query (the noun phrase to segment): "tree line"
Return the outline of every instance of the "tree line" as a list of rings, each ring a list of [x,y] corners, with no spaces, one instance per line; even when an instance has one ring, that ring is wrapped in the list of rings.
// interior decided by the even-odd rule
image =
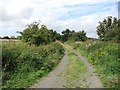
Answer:
[[[48,43],[53,42],[57,40],[64,42],[70,40],[79,41],[83,41],[83,42],[87,40],[88,39],[90,39],[86,36],[86,32],[84,30],[76,32],[77,31],[68,29],[62,31],[61,34],[52,29],[48,29],[47,26],[43,25],[40,25],[40,23],[35,21],[35,22],[32,23],[28,25],[27,26],[23,31],[24,32],[17,32],[21,34],[21,36],[16,37],[20,39],[21,39],[25,42],[29,43],[30,44],[34,44],[38,46],[41,44],[50,44]],[[99,21],[99,25],[96,28],[98,29],[96,30],[98,37],[99,35],[99,40],[105,41],[109,41],[111,40],[119,42],[120,40],[120,34],[119,36],[120,28],[120,19],[115,18],[117,17],[108,16],[108,17],[103,20],[104,21]],[[10,39],[8,38],[10,37],[6,36],[2,39]],[[11,38],[14,39],[14,37]]]
[[[30,44],[34,44],[38,46],[41,44],[50,44],[48,43],[53,42],[57,40],[64,42],[68,40],[83,41],[87,40],[87,38],[86,34],[84,30],[83,31],[75,32],[73,29],[72,31],[68,29],[62,31],[62,34],[59,33],[51,29],[48,29],[47,26],[43,25],[39,25],[41,24],[37,22],[34,22],[29,25],[27,25],[27,27],[22,31],[24,32],[18,32],[22,35],[22,39],[25,43],[26,42]]]

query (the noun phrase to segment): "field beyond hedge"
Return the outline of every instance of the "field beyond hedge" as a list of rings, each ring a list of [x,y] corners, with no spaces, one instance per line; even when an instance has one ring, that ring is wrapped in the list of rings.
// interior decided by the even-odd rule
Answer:
[[[37,47],[38,46],[31,45],[33,46],[26,45],[28,44],[23,43],[20,41],[16,42],[12,41],[8,42],[9,41],[3,41],[2,46],[2,74],[3,72],[2,80],[3,88],[25,88],[30,86],[34,84],[37,80],[46,75],[52,70],[54,69],[54,68],[59,62],[63,56],[64,54],[64,50],[62,46],[57,42],[55,42],[45,46],[41,45]]]

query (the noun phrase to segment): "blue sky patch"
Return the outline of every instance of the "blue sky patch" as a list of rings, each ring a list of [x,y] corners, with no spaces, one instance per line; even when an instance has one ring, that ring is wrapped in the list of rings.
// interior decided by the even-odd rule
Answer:
[[[111,3],[106,2],[105,3],[101,3],[87,4],[89,3],[85,4],[87,3],[81,4],[72,5],[70,6],[71,5],[67,6],[63,6],[66,8],[70,8],[70,11],[68,11],[67,15],[64,15],[58,19],[61,20],[73,19],[87,15],[94,14],[98,12],[102,12],[110,10],[113,5],[115,5],[115,3],[109,2]]]

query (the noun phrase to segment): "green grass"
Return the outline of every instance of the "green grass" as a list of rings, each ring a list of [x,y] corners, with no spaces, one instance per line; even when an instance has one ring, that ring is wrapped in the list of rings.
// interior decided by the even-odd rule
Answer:
[[[119,66],[120,61],[119,61],[120,59],[118,59],[118,45],[117,43],[109,42],[102,42],[96,41],[98,42],[93,41],[95,42],[91,41],[88,41],[86,42],[72,45],[74,48],[75,49],[81,53],[86,57],[87,57],[90,63],[94,65],[95,65],[96,70],[98,74],[100,77],[100,78],[104,85],[104,87],[111,88],[118,88],[118,75],[120,71],[119,67],[120,65]]]
[[[39,79],[48,74],[59,62],[63,56],[64,52],[64,50],[62,46],[59,43],[55,42],[45,46],[42,46],[42,45],[38,47],[34,46],[35,45],[30,46],[24,43],[20,42],[3,42],[2,49],[2,69],[3,73],[2,78],[3,80],[2,85],[3,83],[3,88],[25,88],[30,86],[34,84]]]
[[[63,72],[64,77],[66,80],[66,86],[64,87],[71,88],[75,88],[78,87],[76,88],[80,87],[79,88],[83,87],[80,81],[82,76],[87,70],[87,69],[82,61],[80,61],[79,57],[75,54],[73,52],[70,47],[67,46],[68,54],[69,63],[64,73]]]

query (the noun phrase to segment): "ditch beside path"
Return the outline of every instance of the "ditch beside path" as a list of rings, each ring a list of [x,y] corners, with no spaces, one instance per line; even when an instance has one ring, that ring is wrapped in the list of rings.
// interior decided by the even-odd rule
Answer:
[[[65,71],[63,70],[65,70],[68,63],[68,55],[66,50],[65,49],[65,54],[63,58],[60,62],[58,66],[52,71],[48,74],[48,76],[41,79],[38,83],[31,87],[32,88],[64,88],[65,84],[66,83],[64,78],[62,77],[61,73]]]

